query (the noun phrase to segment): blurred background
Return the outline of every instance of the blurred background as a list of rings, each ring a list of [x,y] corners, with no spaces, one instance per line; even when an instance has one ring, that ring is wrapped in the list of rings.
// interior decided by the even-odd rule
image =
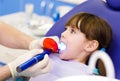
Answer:
[[[63,14],[71,9],[77,5],[85,1],[86,0],[0,0],[0,16],[13,13],[22,11],[24,12],[26,8],[25,9],[26,5],[30,4],[33,5],[34,9],[33,7],[33,12],[38,14],[39,15],[44,15],[49,16],[53,18],[59,13],[60,16],[63,16]],[[61,15],[60,13],[61,11]]]
[[[54,24],[56,22],[68,12],[79,4],[83,3],[84,2],[88,0],[0,0],[0,21],[3,21],[7,23],[13,25],[11,26],[15,27],[25,33],[35,37],[37,36],[38,37],[44,36],[46,33]]]

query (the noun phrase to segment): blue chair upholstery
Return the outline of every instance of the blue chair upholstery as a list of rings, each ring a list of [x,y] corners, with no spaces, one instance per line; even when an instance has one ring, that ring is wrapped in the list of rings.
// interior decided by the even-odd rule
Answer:
[[[114,64],[115,70],[115,75],[117,79],[120,79],[120,42],[119,44],[120,38],[120,20],[119,22],[120,18],[120,10],[115,10],[112,8],[107,5],[109,4],[107,4],[101,0],[89,0],[77,6],[64,16],[57,22],[54,25],[47,33],[46,36],[58,35],[60,38],[61,32],[63,32],[65,28],[65,24],[68,19],[75,14],[79,12],[86,12],[94,14],[103,18],[104,19],[111,25],[113,33],[113,38],[111,46],[109,50],[107,51],[110,56],[111,57]]]

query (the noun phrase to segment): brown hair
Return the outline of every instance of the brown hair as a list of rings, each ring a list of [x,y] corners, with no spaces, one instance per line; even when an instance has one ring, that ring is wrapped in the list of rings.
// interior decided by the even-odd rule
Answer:
[[[75,28],[80,29],[81,32],[85,34],[87,39],[90,40],[97,40],[99,42],[99,46],[98,49],[104,48],[108,48],[108,47],[110,44],[112,35],[112,31],[110,26],[106,21],[99,17],[92,14],[86,13],[79,13],[77,14],[72,17],[67,21],[66,26],[77,27]]]
[[[66,27],[75,27],[81,31],[81,32],[85,34],[86,38],[89,40],[97,40],[99,42],[99,46],[98,49],[104,48],[108,49],[109,46],[111,42],[112,36],[112,31],[110,25],[103,19],[99,17],[89,13],[79,13],[75,15],[68,20],[66,24]],[[100,60],[102,59],[98,59],[98,63],[97,66],[99,70],[100,75],[106,76],[104,75],[106,75],[105,68],[102,61]]]

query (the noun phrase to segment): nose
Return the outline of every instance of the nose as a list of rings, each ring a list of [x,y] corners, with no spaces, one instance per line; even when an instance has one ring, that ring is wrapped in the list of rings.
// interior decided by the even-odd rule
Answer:
[[[64,36],[64,32],[61,33],[61,38],[65,37]]]
[[[66,35],[67,30],[65,30],[65,31],[61,33],[61,38],[64,38]]]

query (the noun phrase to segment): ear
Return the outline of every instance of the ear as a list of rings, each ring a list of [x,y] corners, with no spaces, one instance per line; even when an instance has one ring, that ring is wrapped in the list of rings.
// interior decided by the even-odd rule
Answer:
[[[88,42],[85,49],[87,52],[92,52],[96,50],[98,48],[99,44],[97,40],[90,40],[92,41],[88,41]]]

